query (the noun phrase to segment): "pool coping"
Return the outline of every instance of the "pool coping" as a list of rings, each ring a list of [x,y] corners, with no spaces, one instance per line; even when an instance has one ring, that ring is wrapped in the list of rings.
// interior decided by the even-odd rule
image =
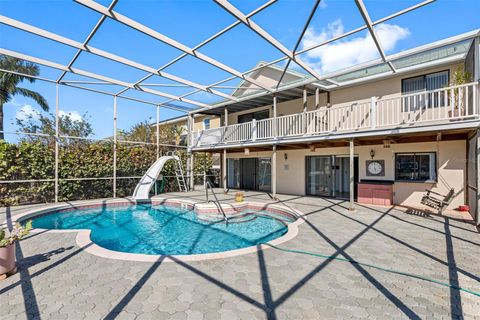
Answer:
[[[77,233],[75,240],[77,245],[84,251],[96,256],[109,259],[128,261],[146,262],[169,261],[167,262],[184,261],[199,261],[229,258],[256,252],[271,248],[271,246],[263,244],[237,249],[222,252],[186,255],[154,255],[135,253],[129,253],[111,250],[102,247],[98,245],[90,239],[91,229],[72,229],[66,230],[44,229],[35,228],[30,232],[35,233]],[[103,206],[117,206],[141,204],[163,205],[174,206],[195,210],[197,214],[203,214],[220,213],[216,204],[208,203],[198,203],[197,201],[186,199],[164,198],[154,198],[148,201],[136,201],[126,198],[121,199],[97,200],[89,200],[70,203],[57,204],[45,207],[33,209],[11,217],[11,223],[22,221],[44,214],[49,214],[54,212],[74,209],[77,207],[85,208]],[[296,217],[296,220],[288,224],[286,233],[282,236],[266,243],[276,245],[284,243],[296,237],[299,231],[298,226],[303,223],[306,218],[302,212],[296,209],[277,204],[245,201],[240,203],[222,203],[221,206],[226,214],[246,209],[263,210],[272,211],[276,213],[285,213]],[[3,224],[8,224],[8,219],[3,222]]]

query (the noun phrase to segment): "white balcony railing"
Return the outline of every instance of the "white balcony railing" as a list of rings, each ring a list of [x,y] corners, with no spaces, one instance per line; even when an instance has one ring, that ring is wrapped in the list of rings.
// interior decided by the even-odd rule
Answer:
[[[335,105],[328,108],[324,107],[318,110],[249,122],[200,131],[193,136],[194,147],[255,141],[277,138],[281,139],[291,137],[321,135],[369,130],[377,128],[397,128],[419,126],[437,123],[457,123],[463,120],[478,119],[480,114],[479,101],[479,88],[477,83],[470,83],[441,89],[382,99],[374,97],[366,101]]]

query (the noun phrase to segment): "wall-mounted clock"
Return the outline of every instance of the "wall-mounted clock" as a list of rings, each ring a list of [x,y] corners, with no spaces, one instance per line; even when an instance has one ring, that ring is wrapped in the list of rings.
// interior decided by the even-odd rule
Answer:
[[[383,160],[367,160],[366,163],[366,175],[369,176],[385,176],[385,161]]]

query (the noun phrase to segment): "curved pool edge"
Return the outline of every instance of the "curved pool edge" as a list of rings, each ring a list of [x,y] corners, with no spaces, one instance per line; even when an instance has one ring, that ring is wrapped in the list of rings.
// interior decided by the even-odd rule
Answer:
[[[49,232],[47,233],[77,233],[75,240],[77,245],[84,251],[96,256],[109,259],[128,261],[151,262],[171,262],[180,261],[189,262],[229,258],[256,252],[271,248],[270,246],[262,244],[243,248],[220,252],[185,255],[155,255],[135,253],[129,253],[107,249],[98,245],[90,239],[91,230],[87,229],[44,229],[34,228],[31,233]],[[190,208],[196,211],[198,214],[219,212],[215,204],[197,203],[192,200],[184,199],[156,198],[151,201],[145,202],[137,202],[124,198],[120,199],[112,199],[107,202],[103,201],[86,201],[71,203],[58,204],[42,208],[33,209],[17,215],[13,216],[11,220],[13,223],[24,221],[37,216],[70,209],[77,209],[102,205],[110,206],[143,204],[177,206],[184,208]],[[299,231],[298,226],[304,222],[305,217],[301,211],[281,205],[269,203],[251,202],[241,202],[243,203],[226,204],[222,204],[222,208],[228,212],[247,209],[262,210],[271,210],[277,213],[283,212],[296,217],[296,220],[288,224],[286,233],[280,237],[268,242],[269,244],[278,245],[286,242],[296,237]]]

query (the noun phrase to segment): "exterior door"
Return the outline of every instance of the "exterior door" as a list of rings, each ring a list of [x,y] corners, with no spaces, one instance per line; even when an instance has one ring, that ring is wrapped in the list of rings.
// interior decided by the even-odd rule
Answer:
[[[332,156],[312,156],[307,158],[307,195],[328,196],[332,196],[333,194],[334,178],[332,170],[333,158]]]

